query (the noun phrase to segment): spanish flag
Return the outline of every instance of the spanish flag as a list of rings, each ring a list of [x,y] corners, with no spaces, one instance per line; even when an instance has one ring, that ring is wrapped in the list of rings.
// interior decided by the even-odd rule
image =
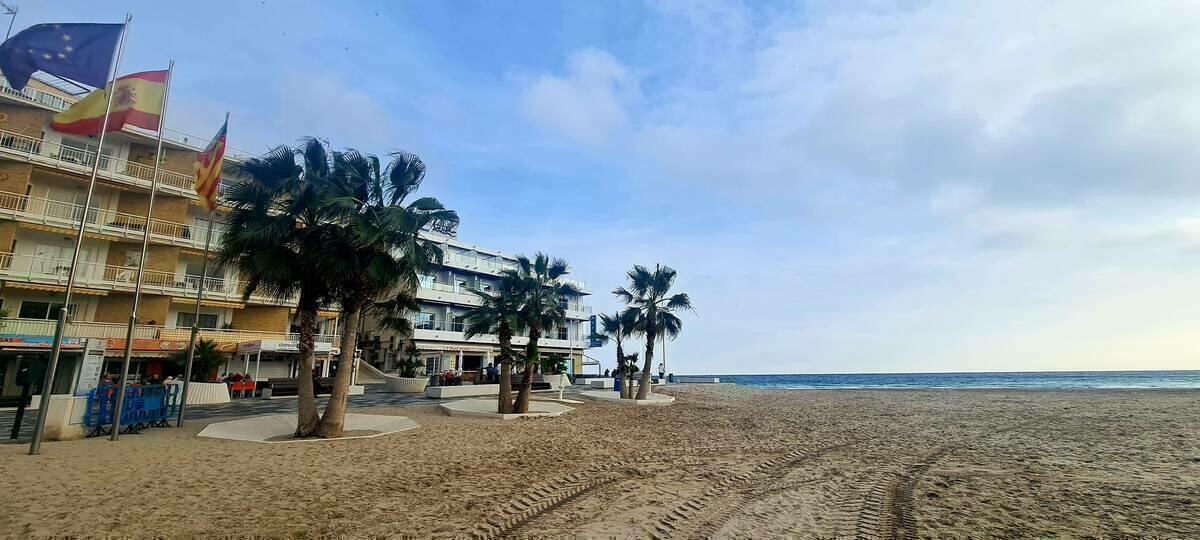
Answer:
[[[108,124],[108,131],[120,131],[126,123],[150,130],[158,131],[168,70],[143,72],[127,75],[116,79],[114,98]],[[108,99],[107,88],[94,90],[83,99],[64,111],[53,116],[51,128],[59,132],[83,135],[96,135],[101,131]]]
[[[223,160],[226,144],[226,136],[228,121],[228,114],[225,122],[205,150],[198,154],[196,160],[193,165],[196,171],[195,184],[196,191],[204,206],[210,211],[216,208],[217,189],[220,182]]]

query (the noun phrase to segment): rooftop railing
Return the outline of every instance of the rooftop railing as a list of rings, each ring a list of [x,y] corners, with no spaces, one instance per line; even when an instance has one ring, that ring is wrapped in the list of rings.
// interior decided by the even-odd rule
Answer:
[[[28,86],[19,91],[12,88],[6,79],[0,76],[0,93],[14,97],[23,99],[61,111],[70,107],[75,102],[60,96]],[[197,151],[203,150],[212,138],[199,137],[169,128],[164,128],[164,139],[169,140]],[[226,156],[232,159],[241,160],[249,157],[251,153],[227,145],[226,150]],[[157,137],[155,132],[127,126],[125,130],[149,137]]]

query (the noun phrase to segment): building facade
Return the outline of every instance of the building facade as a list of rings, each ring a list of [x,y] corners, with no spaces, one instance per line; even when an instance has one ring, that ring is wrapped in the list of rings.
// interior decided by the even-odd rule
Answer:
[[[58,133],[49,128],[52,116],[80,98],[36,78],[22,91],[15,91],[0,78],[0,307],[7,312],[0,330],[0,390],[10,395],[16,370],[45,356],[49,345],[36,337],[52,335],[57,311],[61,307],[79,219],[86,221],[71,307],[72,319],[67,337],[108,339],[107,357],[113,362],[122,355],[143,237],[150,234],[134,347],[134,379],[165,369],[160,360],[174,350],[187,348],[210,216],[193,193],[193,160],[208,140],[167,130],[151,221],[146,221],[155,157],[156,134],[131,127],[109,134],[98,156],[95,138]],[[260,296],[242,300],[243,284],[233,270],[210,266],[199,320],[203,338],[214,340],[224,350],[233,352],[242,341],[290,339],[294,303]],[[335,341],[336,313],[324,313],[319,327],[320,341]],[[100,159],[98,180],[89,210],[84,208],[91,168]],[[72,379],[71,355],[67,355],[55,392]],[[215,212],[214,245],[223,231],[223,211]],[[231,149],[226,159],[237,160],[244,156]]]
[[[494,362],[499,353],[498,338],[494,335],[481,335],[467,339],[464,334],[466,313],[481,301],[471,290],[492,291],[504,269],[515,268],[516,257],[459,240],[453,230],[424,233],[426,239],[439,244],[444,253],[443,264],[434,271],[420,276],[416,296],[420,311],[409,315],[414,329],[410,340],[418,348],[426,374],[449,370],[474,372]],[[568,324],[547,331],[539,341],[542,354],[560,353],[569,356],[568,373],[582,373],[591,330],[588,322],[592,309],[582,302],[590,293],[585,283],[566,278],[582,292],[564,304]],[[392,371],[407,340],[376,326],[368,326],[362,346],[365,360],[385,371]],[[528,342],[527,333],[522,333],[513,339],[514,347],[524,347]]]

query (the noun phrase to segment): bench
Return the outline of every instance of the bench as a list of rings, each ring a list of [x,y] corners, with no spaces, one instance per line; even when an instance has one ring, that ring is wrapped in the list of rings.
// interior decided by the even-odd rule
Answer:
[[[269,397],[297,396],[300,380],[299,378],[273,378],[268,380],[262,386],[263,389],[271,389]],[[314,388],[314,394],[319,395],[332,393],[334,378],[330,377],[319,377],[313,380]]]
[[[543,377],[539,374],[533,375],[532,389],[533,391],[546,390],[550,390],[552,387],[550,383],[544,381]],[[512,387],[514,391],[518,390],[523,386],[524,380],[523,375],[512,375]]]

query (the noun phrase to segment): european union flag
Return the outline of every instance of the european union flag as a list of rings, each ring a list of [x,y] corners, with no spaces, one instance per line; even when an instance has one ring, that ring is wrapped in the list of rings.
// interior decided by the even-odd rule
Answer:
[[[0,70],[12,88],[21,90],[34,72],[39,70],[94,87],[103,87],[107,84],[110,67],[123,24],[69,23],[33,25],[0,44]]]

